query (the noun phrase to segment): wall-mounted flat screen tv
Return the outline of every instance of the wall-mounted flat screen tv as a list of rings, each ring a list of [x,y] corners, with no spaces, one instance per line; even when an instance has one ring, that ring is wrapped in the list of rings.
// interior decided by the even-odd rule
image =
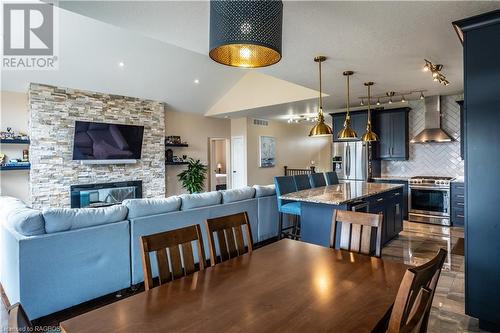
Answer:
[[[103,123],[80,121],[76,121],[75,126],[75,132],[73,148],[73,160],[93,160],[97,161],[116,160],[136,160],[141,158],[142,143],[143,139],[144,127],[142,126]]]

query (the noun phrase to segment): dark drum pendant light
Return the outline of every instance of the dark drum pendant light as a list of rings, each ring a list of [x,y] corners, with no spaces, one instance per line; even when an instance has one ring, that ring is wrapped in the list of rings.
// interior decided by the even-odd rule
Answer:
[[[314,58],[314,61],[318,63],[319,71],[319,106],[318,110],[317,121],[314,127],[310,131],[309,136],[314,137],[324,136],[328,136],[333,134],[332,129],[329,125],[325,123],[322,101],[322,78],[321,63],[326,60],[326,56],[318,56]]]
[[[282,1],[270,0],[265,1],[259,0],[210,0],[210,58],[219,63],[235,67],[254,68],[272,65],[280,61],[282,54],[282,33],[283,5]]]

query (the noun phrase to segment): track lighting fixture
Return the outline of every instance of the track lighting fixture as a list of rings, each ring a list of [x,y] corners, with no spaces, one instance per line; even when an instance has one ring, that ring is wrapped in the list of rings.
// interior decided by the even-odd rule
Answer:
[[[438,82],[446,86],[449,85],[449,81],[446,78],[441,72],[443,65],[439,64],[434,64],[428,60],[424,58],[425,64],[423,68],[425,72],[429,71],[432,73],[433,81]]]
[[[381,104],[380,99],[381,98],[378,98],[376,104],[377,106]]]

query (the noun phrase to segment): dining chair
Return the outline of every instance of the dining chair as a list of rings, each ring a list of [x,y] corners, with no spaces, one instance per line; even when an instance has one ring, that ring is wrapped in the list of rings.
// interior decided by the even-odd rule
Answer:
[[[297,186],[293,177],[294,176],[279,176],[274,178],[279,214],[279,231],[278,236],[280,240],[284,236],[294,239],[300,239],[300,226],[301,206],[300,202],[295,202],[293,201],[280,199],[280,196],[297,191]],[[292,216],[292,224],[284,227],[284,215]]]
[[[388,332],[398,332],[409,320],[411,310],[414,305],[420,289],[424,287],[430,290],[430,299],[425,309],[425,311],[420,329],[421,333],[426,332],[433,298],[439,278],[447,253],[445,249],[440,249],[437,255],[428,262],[420,266],[410,268],[406,272],[400,285],[392,311],[388,326]]]
[[[431,301],[431,292],[428,288],[422,287],[416,298],[415,302],[410,312],[408,321],[403,325],[399,331],[399,333],[419,333],[422,328],[426,310]]]
[[[196,271],[194,260],[192,242],[196,243],[200,271],[204,269],[206,262],[200,225],[194,225],[190,226],[145,236],[141,236],[142,257],[144,277],[145,291],[154,287],[152,270],[150,258],[150,253],[155,251],[159,277],[159,285],[192,273]]]
[[[335,171],[325,172],[326,184],[329,185],[335,185],[339,184],[339,181],[337,173]]]
[[[339,210],[335,210],[333,214],[330,242],[330,247],[337,249],[341,249],[363,254],[370,255],[374,252],[376,257],[381,257],[381,245],[383,215],[359,212]],[[376,233],[375,250],[371,250],[372,233]],[[336,238],[340,238],[338,242]]]
[[[8,312],[9,316],[8,321],[8,332],[32,332],[34,328],[20,303],[16,303],[8,308]]]
[[[312,188],[326,186],[325,176],[324,173],[311,173],[313,174],[309,174],[309,180]]]
[[[216,240],[213,233],[217,233],[217,240],[220,256],[220,263],[252,251],[253,251],[253,241],[248,216],[247,212],[242,212],[236,214],[220,217],[208,219],[205,222],[208,235],[208,241],[210,249],[210,258],[211,266],[215,266],[217,262]],[[244,232],[247,243],[246,248],[243,238],[242,227]]]
[[[297,175],[293,176],[295,181],[296,187],[298,191],[303,190],[310,189],[311,187],[308,175],[306,174],[300,174],[302,175]]]

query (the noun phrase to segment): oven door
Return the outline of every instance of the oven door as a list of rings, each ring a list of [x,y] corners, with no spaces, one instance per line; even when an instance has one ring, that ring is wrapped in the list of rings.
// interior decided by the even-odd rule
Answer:
[[[441,188],[422,186],[410,186],[410,212],[412,213],[446,217],[450,216],[450,188]]]

